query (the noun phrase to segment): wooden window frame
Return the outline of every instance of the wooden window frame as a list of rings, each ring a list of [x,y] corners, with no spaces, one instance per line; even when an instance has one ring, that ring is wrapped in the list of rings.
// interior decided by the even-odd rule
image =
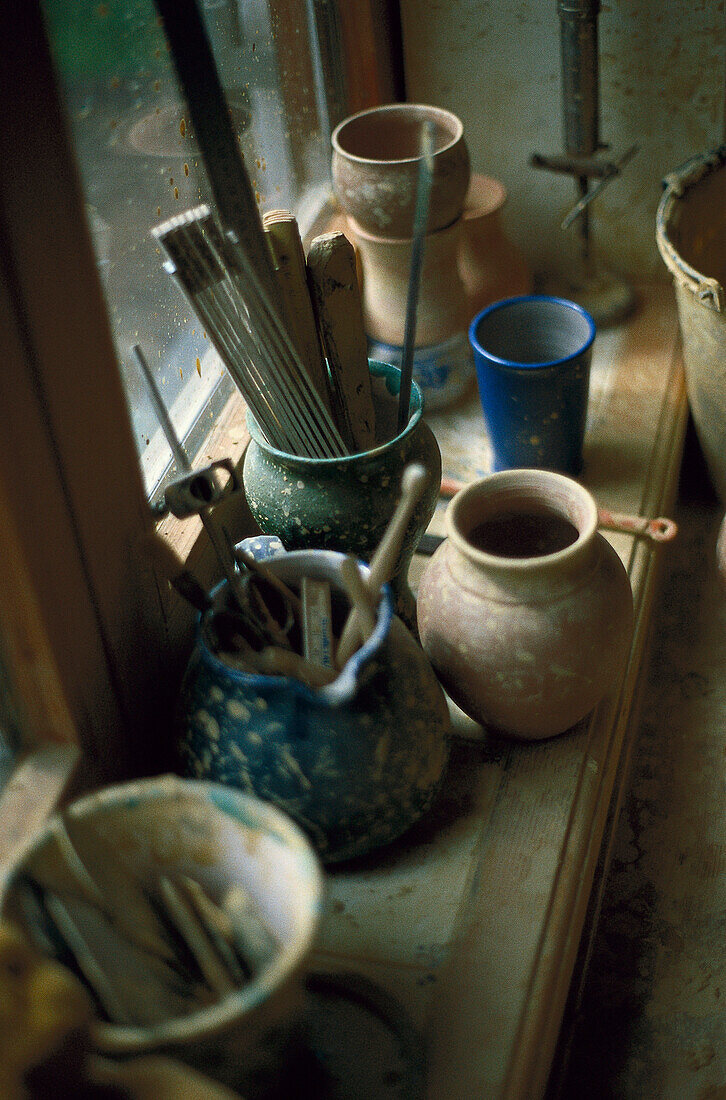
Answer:
[[[5,859],[60,801],[81,790],[170,767],[171,713],[193,628],[193,614],[150,565],[141,540],[154,524],[145,492],[62,103],[38,0],[0,0],[0,17],[5,33],[0,85],[5,121],[0,131],[0,331],[3,335],[3,362],[0,371],[0,622],[9,679],[20,705],[27,743],[0,801],[0,857]],[[359,49],[368,69],[350,109],[390,97],[389,57],[373,47],[376,12],[390,0],[357,0],[339,5],[346,12],[348,71],[352,49]],[[214,580],[214,559],[199,522],[167,519],[155,526],[207,586]],[[204,452],[240,460],[248,441],[242,397],[234,394],[217,420]],[[245,505],[236,501],[235,530],[247,534],[255,529]],[[354,47],[350,27],[358,26]]]

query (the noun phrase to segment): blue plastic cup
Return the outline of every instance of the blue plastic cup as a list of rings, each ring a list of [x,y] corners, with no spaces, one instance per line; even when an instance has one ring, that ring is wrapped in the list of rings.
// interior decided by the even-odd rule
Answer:
[[[592,349],[597,327],[589,313],[572,301],[551,296],[533,295],[500,300],[479,313],[472,321],[468,332],[475,362],[480,399],[493,453],[494,471],[520,467],[544,468],[576,475],[582,468]]]

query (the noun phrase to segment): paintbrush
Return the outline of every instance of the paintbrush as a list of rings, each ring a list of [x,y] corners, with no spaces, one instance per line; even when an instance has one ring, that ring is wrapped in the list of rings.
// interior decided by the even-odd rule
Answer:
[[[426,228],[428,217],[433,170],[433,159],[435,128],[432,120],[426,120],[423,124],[414,218],[412,247],[404,329],[398,415],[398,432],[402,432],[408,423],[411,389],[418,299]]]

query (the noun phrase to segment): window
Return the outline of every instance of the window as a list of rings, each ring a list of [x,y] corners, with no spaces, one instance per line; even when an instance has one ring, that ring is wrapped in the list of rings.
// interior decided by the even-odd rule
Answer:
[[[6,0],[0,7],[0,28],[4,31],[0,86],[6,121],[0,129],[0,327],[4,366],[0,374],[0,659],[6,703],[0,725],[12,754],[30,751],[0,799],[0,850],[6,855],[50,811],[73,777],[76,790],[170,766],[164,740],[193,621],[156,575],[140,547],[151,518],[143,498],[168,456],[151,461],[153,438],[143,436],[143,397],[130,370],[127,341],[153,345],[160,370],[181,366],[179,382],[168,372],[178,430],[206,418],[227,446],[229,434],[207,399],[219,390],[212,377],[172,358],[174,341],[198,337],[184,301],[149,250],[148,228],[177,208],[169,154],[145,151],[145,128],[168,119],[163,108],[180,109],[178,90],[151,0]],[[327,190],[328,145],[319,110],[327,102],[329,126],[343,114],[391,97],[387,71],[376,68],[384,53],[372,47],[373,11],[388,7],[384,0],[269,0],[265,4],[244,0],[244,13],[268,20],[247,28],[269,44],[254,64],[262,72],[299,74],[266,92],[281,113],[274,119],[288,176],[260,194],[263,205],[292,205],[306,229]],[[174,542],[184,556],[191,551],[201,580],[212,583],[214,558],[198,530]],[[182,172],[179,204],[205,198],[203,166],[177,155]],[[356,54],[344,81],[334,63],[341,39]],[[314,40],[316,28],[321,64],[297,44]],[[207,18],[227,18],[230,9],[207,4]],[[270,151],[259,169],[263,182],[272,178]],[[253,95],[243,141],[252,142]],[[181,400],[189,389],[195,411],[186,411]],[[73,160],[81,166],[83,194],[78,189]],[[140,475],[138,452],[144,453],[146,486]],[[0,764],[9,772],[8,756],[0,747]],[[300,19],[283,20],[294,7]],[[133,407],[133,432],[125,405]]]
[[[130,349],[139,342],[153,369],[177,432],[192,452],[200,446],[213,420],[232,391],[232,383],[182,293],[164,271],[158,247],[150,235],[151,227],[210,198],[207,180],[161,24],[151,0],[43,0],[43,10],[66,101],[94,244],[148,492],[156,487],[170,462],[170,455]],[[199,0],[201,10],[245,161],[262,210],[282,207],[294,210],[305,233],[329,196],[329,98],[336,113],[343,109],[339,79],[328,55],[324,74],[320,41],[330,44],[333,6],[297,0]]]

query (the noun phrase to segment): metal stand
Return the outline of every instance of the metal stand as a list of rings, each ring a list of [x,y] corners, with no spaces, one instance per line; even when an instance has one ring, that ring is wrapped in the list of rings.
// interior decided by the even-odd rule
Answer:
[[[599,79],[597,25],[600,0],[558,0],[562,75],[562,91],[565,155],[546,157],[535,153],[531,159],[532,166],[573,176],[577,183],[578,201],[561,223],[564,230],[576,222],[579,241],[580,268],[556,290],[575,300],[590,312],[598,326],[603,327],[623,319],[633,307],[635,298],[632,288],[625,280],[603,269],[594,258],[589,212],[589,204],[614,179],[637,151],[637,146],[632,146],[616,161],[598,160],[597,153],[609,147],[599,139]]]

